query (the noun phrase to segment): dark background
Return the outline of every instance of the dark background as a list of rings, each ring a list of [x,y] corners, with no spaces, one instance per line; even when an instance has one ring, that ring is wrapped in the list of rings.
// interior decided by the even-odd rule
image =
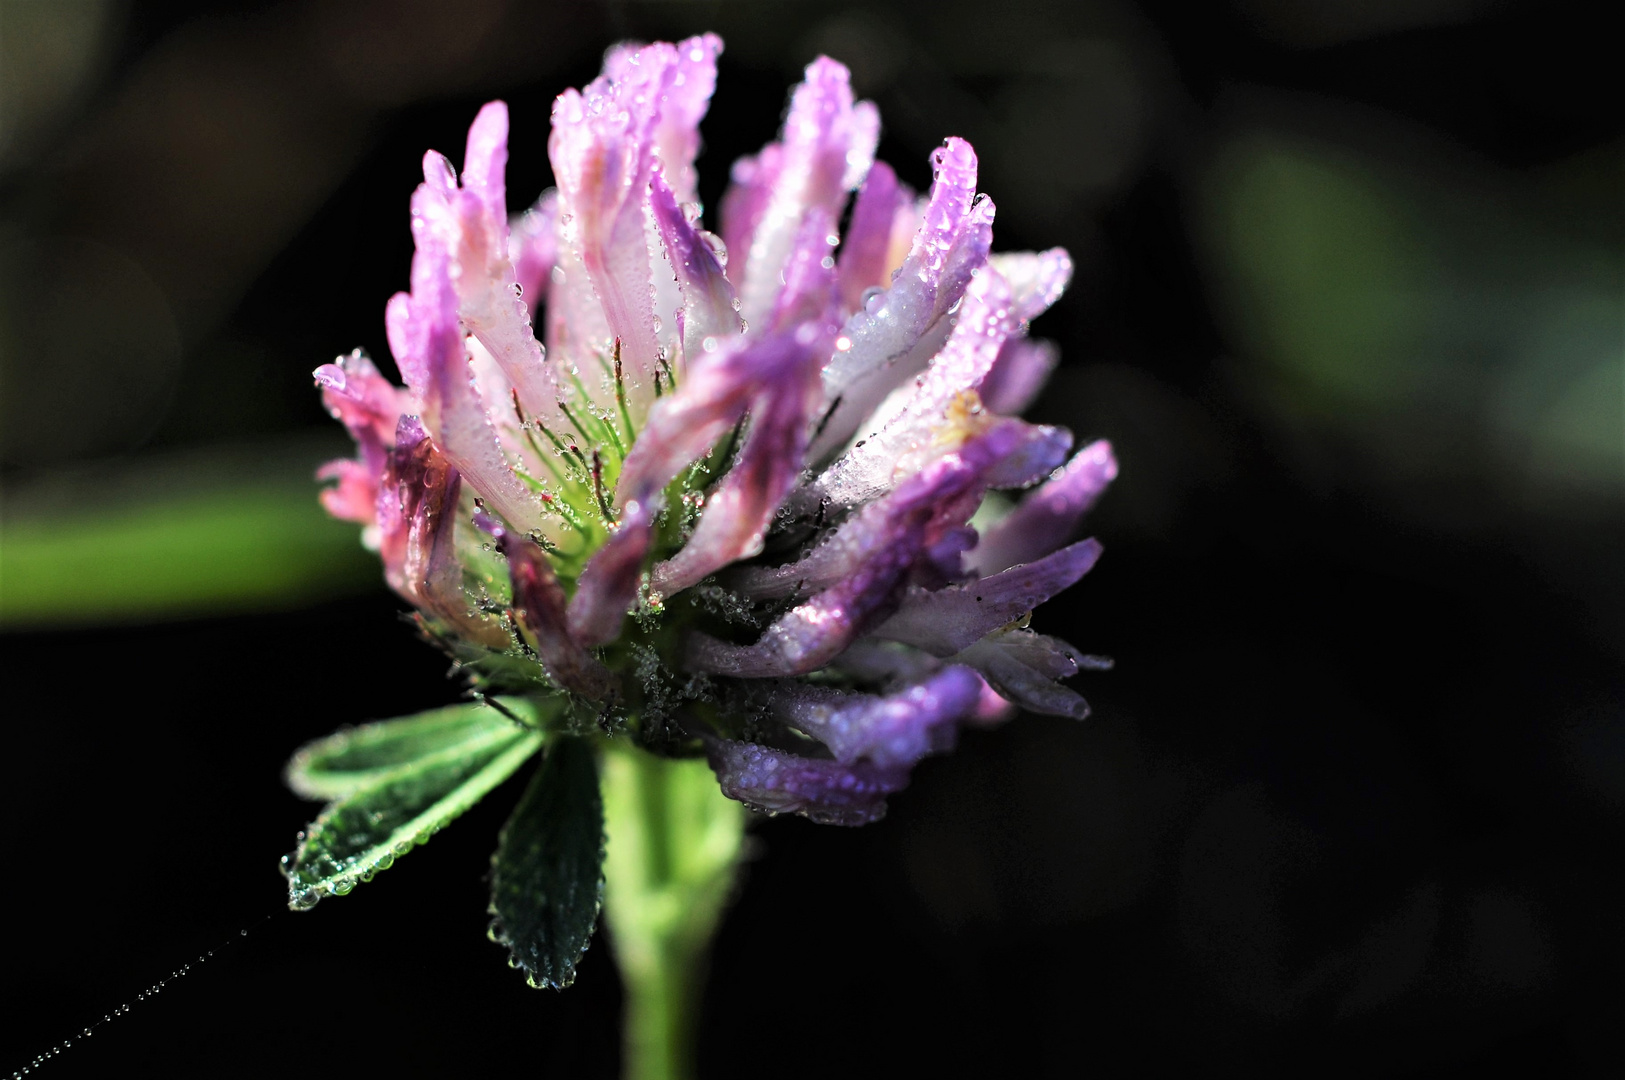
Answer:
[[[331,434],[307,373],[356,344],[383,358],[382,303],[407,280],[407,200],[425,147],[459,156],[468,120],[493,95],[512,105],[514,204],[547,186],[546,111],[554,93],[589,80],[609,42],[719,30],[727,44],[701,162],[702,196],[715,208],[729,161],[771,138],[798,68],[822,50],[848,62],[887,123],[880,153],[917,187],[942,136],[964,134],[980,151],[1000,249],[1067,245],[1080,266],[1071,292],[1034,330],[1062,343],[1064,365],[1033,415],[1117,445],[1123,474],[1090,523],[1106,557],[1036,624],[1119,663],[1078,683],[1097,711],[1086,723],[1026,716],[924,763],[883,824],[856,831],[765,821],[716,951],[699,1046],[703,1076],[1464,1073],[1497,1069],[1616,1076],[1625,1028],[1625,573],[1625,453],[1617,36],[1588,5],[1477,0],[814,4],[0,3],[8,113],[0,153],[4,477],[9,496],[73,469],[114,473],[149,461]],[[288,751],[337,726],[454,700],[440,657],[416,642],[381,584],[294,611],[5,633],[5,931],[0,949],[0,1065],[16,1069],[190,961],[191,970],[45,1067],[58,1075],[616,1075],[619,986],[601,943],[566,993],[530,991],[484,938],[485,873],[512,784],[374,884],[301,916],[284,912],[276,859],[314,810],[279,787]]]

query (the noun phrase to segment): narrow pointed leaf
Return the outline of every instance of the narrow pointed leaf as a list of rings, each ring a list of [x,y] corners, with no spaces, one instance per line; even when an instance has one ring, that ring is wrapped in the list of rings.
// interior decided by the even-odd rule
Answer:
[[[603,896],[604,820],[596,760],[590,744],[573,737],[555,741],[501,835],[493,863],[490,937],[510,950],[510,965],[523,969],[531,986],[561,989],[573,983],[577,964],[588,946]]]
[[[325,895],[346,895],[359,882],[366,881],[456,818],[520,767],[542,744],[541,734],[505,720],[505,726],[387,771],[328,806],[308,828],[297,851],[284,859],[284,872],[289,882],[289,903],[296,911],[311,908]]]
[[[372,723],[338,732],[308,744],[297,751],[287,766],[285,778],[292,791],[308,799],[341,800],[397,770],[428,759],[475,748],[495,734],[517,732],[514,720],[493,707],[470,702],[405,717]],[[504,707],[531,727],[538,726],[534,708],[522,699],[504,703]]]

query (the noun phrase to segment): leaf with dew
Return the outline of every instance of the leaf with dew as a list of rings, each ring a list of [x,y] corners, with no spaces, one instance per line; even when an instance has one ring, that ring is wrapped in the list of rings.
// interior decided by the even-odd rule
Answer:
[[[532,986],[561,989],[574,982],[576,966],[588,946],[603,896],[604,819],[597,764],[592,746],[580,738],[566,737],[554,741],[516,810],[503,829],[493,861],[490,937],[510,949],[510,965],[524,969]]]
[[[494,710],[480,709],[500,719],[477,732],[468,726],[460,726],[468,738],[443,737],[444,747],[392,768],[379,767],[357,786],[327,806],[306,831],[297,850],[284,858],[283,871],[289,881],[289,907],[308,910],[325,895],[344,895],[442,828],[517,770],[543,743],[542,733],[513,722]],[[361,765],[373,752],[379,762],[390,757],[389,740],[381,736],[371,750],[357,749],[353,757],[336,754],[320,760]],[[306,770],[300,774],[315,787],[339,788],[341,773]],[[436,740],[419,730],[419,745],[429,747]],[[409,734],[396,741],[402,749],[413,741]],[[414,717],[397,723],[409,725],[424,718]]]
[[[302,746],[288,762],[284,780],[295,793],[310,799],[340,800],[402,768],[477,745],[496,734],[516,732],[516,726],[539,727],[537,709],[528,700],[519,699],[501,703],[501,709],[484,704],[459,704],[418,714],[345,729]]]

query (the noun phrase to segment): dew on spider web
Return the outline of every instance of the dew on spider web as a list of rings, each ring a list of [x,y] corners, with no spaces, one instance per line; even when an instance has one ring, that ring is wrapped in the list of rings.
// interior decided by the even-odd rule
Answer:
[[[13,1070],[12,1075],[13,1080],[29,1075],[80,1042],[93,1036],[99,1029],[132,1012],[132,1006],[155,997],[173,981],[192,972],[194,965],[200,965],[215,957],[217,952],[248,936],[249,928],[240,928],[237,938],[229,938],[214,947],[198,954],[196,960],[185,962],[135,995],[133,999],[123,1002],[58,1045],[54,1044],[34,1055],[27,1064]],[[274,916],[266,915],[265,922]]]

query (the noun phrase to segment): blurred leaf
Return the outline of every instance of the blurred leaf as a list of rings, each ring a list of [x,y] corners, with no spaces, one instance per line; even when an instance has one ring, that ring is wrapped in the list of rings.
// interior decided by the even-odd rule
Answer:
[[[405,766],[422,764],[426,759],[460,755],[477,749],[495,736],[511,736],[516,730],[514,720],[497,709],[481,705],[459,704],[407,717],[372,723],[341,731],[307,744],[294,754],[286,769],[287,784],[300,796],[324,800],[343,799]],[[537,705],[523,698],[503,702],[503,707],[531,727],[540,728]]]
[[[531,985],[561,989],[574,982],[576,965],[586,950],[597,919],[603,891],[604,817],[595,754],[589,742],[566,736],[555,741],[501,834],[493,862],[490,937],[510,950],[510,964],[524,970]]]
[[[1253,130],[1230,141],[1208,175],[1201,235],[1232,340],[1248,358],[1265,361],[1252,369],[1270,407],[1305,430],[1351,438],[1363,451],[1369,469],[1408,481],[1484,478],[1503,494],[1562,491],[1617,497],[1625,493],[1625,457],[1620,402],[1625,399],[1625,340],[1620,336],[1622,252],[1601,233],[1576,237],[1525,180],[1457,163],[1442,148],[1432,162],[1420,151],[1402,168],[1311,138]]]
[[[542,735],[502,718],[502,724],[422,758],[382,772],[375,779],[328,806],[308,828],[296,852],[284,858],[284,873],[289,880],[289,907],[306,910],[328,894],[343,896],[441,829],[518,769],[542,745]],[[491,712],[487,706],[472,704],[458,707],[469,712]],[[453,724],[452,708],[434,714]]]
[[[319,448],[283,446],[260,450],[222,449],[155,464],[106,468],[50,478],[8,495],[0,530],[0,625],[8,628],[61,626],[293,608],[333,596],[377,588],[382,578],[376,557],[360,546],[358,526],[330,519],[318,504],[314,469],[324,456]]]

